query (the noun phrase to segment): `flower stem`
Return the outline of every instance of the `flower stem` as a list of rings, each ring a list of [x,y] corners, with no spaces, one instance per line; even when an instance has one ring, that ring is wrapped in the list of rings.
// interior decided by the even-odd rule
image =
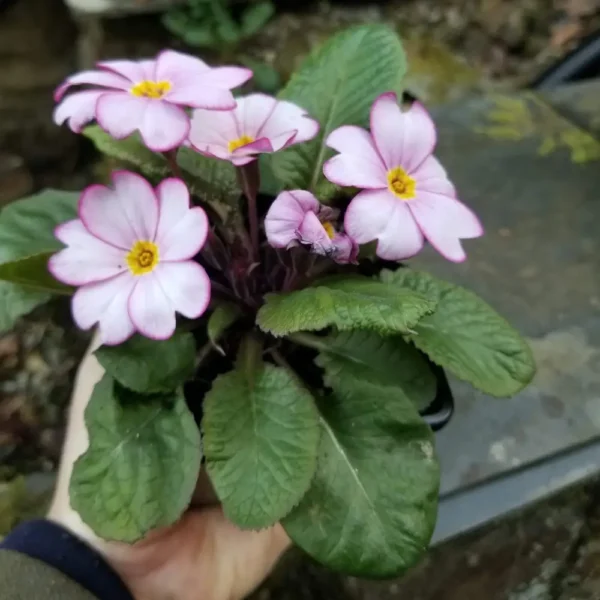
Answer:
[[[172,173],[174,176],[180,179],[184,179],[180,168],[177,162],[177,151],[178,150],[174,149],[163,153],[168,163]]]
[[[306,333],[299,332],[289,335],[288,338],[289,340],[296,343],[296,344],[311,348],[319,351],[323,351],[328,349],[327,344],[324,343],[322,338],[318,336],[313,335]]]
[[[259,232],[257,202],[257,198],[260,182],[260,177],[258,161],[254,159],[251,163],[238,167],[237,172],[239,182],[248,204],[248,216],[252,249],[254,259],[258,261],[259,255]]]

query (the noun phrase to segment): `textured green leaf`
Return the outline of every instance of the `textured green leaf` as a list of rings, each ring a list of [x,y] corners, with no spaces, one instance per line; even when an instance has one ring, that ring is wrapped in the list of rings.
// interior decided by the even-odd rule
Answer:
[[[435,456],[432,433],[411,403],[391,389],[373,385],[351,375],[337,380],[334,392],[320,403],[322,431],[317,470],[309,490],[297,508],[283,520],[284,527],[294,542],[319,562],[332,569],[361,577],[396,577],[414,565],[425,553],[435,525],[439,484],[439,467]]]
[[[82,133],[93,142],[97,149],[104,154],[135,167],[150,177],[162,177],[168,175],[170,172],[168,164],[163,155],[150,151],[143,143],[138,133],[135,133],[127,138],[122,140],[118,140],[112,137],[97,125],[93,125],[85,128]]]
[[[429,406],[435,397],[437,389],[436,378],[427,362],[414,346],[405,342],[401,336],[393,336],[381,337],[374,332],[356,330],[354,331],[333,333],[324,338],[308,334],[297,334],[292,337],[293,341],[303,342],[321,352],[315,361],[325,372],[325,382],[327,386],[335,388],[338,381],[351,375],[355,378],[380,386],[389,388],[397,394],[406,398],[420,410]]]
[[[436,363],[488,394],[500,397],[513,395],[525,387],[532,379],[535,373],[535,364],[530,348],[517,331],[485,302],[473,293],[463,288],[438,279],[426,273],[401,268],[395,272],[385,271],[381,279],[397,291],[409,289],[437,300],[437,309],[417,324],[409,338]]]
[[[257,313],[257,324],[261,329],[276,336],[283,336],[294,332],[320,330],[330,326],[335,326],[340,330],[363,329],[371,329],[383,334],[404,333],[410,332],[414,326],[424,315],[433,311],[435,302],[418,293],[408,290],[400,291],[393,289],[378,281],[362,277],[333,277],[321,280],[312,287],[289,293],[269,294],[265,297],[266,302]]]
[[[115,386],[113,379],[106,374],[95,387],[85,413],[85,421],[89,436],[89,448],[75,463],[70,483],[70,498],[72,506],[97,535],[105,539],[132,543],[142,538],[154,528],[171,525],[177,521],[189,505],[199,475],[201,456],[200,433],[192,415],[188,409],[182,393],[178,392],[167,396],[139,396]]]
[[[230,302],[223,302],[218,304],[210,316],[207,325],[207,334],[209,339],[215,347],[222,351],[218,343],[220,338],[229,327],[241,316],[242,312],[238,305]]]
[[[402,92],[402,83],[406,70],[406,58],[399,38],[392,30],[380,24],[370,24],[347,30],[333,37],[309,56],[278,96],[293,102],[307,110],[322,125],[318,136],[311,142],[300,144],[273,156],[273,168],[275,173],[288,189],[299,188],[308,189],[314,192],[323,180],[322,168],[324,161],[332,155],[332,151],[325,147],[324,141],[333,130],[343,125],[368,126],[370,107],[377,96],[387,91]]]
[[[0,281],[0,334],[12,328],[18,318],[29,313],[38,306],[50,300],[51,296],[49,293],[40,292],[29,290],[21,286],[2,281]]]
[[[5,276],[8,280],[7,272],[13,272],[14,280],[14,267],[3,265],[39,254],[51,253],[60,249],[62,245],[54,236],[54,228],[63,222],[77,217],[77,207],[78,193],[69,192],[49,189],[32,196],[13,202],[0,211],[0,269],[4,270]],[[0,281],[0,331],[12,327],[17,318],[29,312],[38,305],[48,300],[50,296],[47,292],[9,282]]]
[[[59,294],[69,295],[73,293],[73,288],[65,285],[55,279],[48,270],[48,260],[55,252],[47,252],[0,264],[0,280],[9,282],[20,285],[29,290]]]
[[[280,520],[296,506],[308,488],[315,469],[319,432],[318,414],[311,394],[297,382],[287,370],[260,362],[255,368],[244,368],[244,362],[239,360],[235,370],[218,377],[204,401],[203,436],[208,473],[229,519],[242,528],[263,528]]]
[[[100,363],[110,375],[122,385],[137,392],[144,393],[168,392],[180,386],[194,375],[195,367],[195,342],[191,333],[177,333],[170,338],[162,341],[149,339],[136,334],[124,343],[117,346],[101,346],[95,353]]]

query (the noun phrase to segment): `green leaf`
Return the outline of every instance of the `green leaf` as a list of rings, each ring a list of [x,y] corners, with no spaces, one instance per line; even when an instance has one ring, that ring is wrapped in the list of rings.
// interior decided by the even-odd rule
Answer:
[[[0,264],[0,280],[18,284],[29,290],[59,294],[69,295],[73,293],[73,288],[63,284],[55,279],[48,270],[48,260],[55,252],[48,252],[35,255],[25,258]]]
[[[99,151],[108,156],[127,163],[132,166],[137,168],[147,176],[159,178],[168,175],[170,171],[166,160],[161,154],[155,153],[148,149],[143,143],[138,133],[135,133],[127,138],[122,140],[115,139],[103,130],[98,125],[93,125],[85,128],[82,133],[93,142]]]
[[[23,287],[6,282],[0,280],[0,333],[3,333],[13,327],[18,318],[27,314],[40,305],[50,300],[51,294],[29,290]]]
[[[315,469],[319,432],[318,414],[312,396],[287,370],[260,362],[255,368],[243,368],[247,361],[238,361],[235,370],[219,377],[204,400],[202,429],[208,472],[227,517],[239,527],[256,529],[266,527],[280,520],[296,506],[308,488]]]
[[[139,393],[153,393],[168,392],[180,386],[193,376],[195,369],[195,342],[191,333],[178,333],[166,340],[152,340],[139,335],[135,335],[124,343],[117,346],[101,346],[95,353],[100,363],[111,376],[123,386]]]
[[[439,467],[434,453],[433,435],[412,404],[389,388],[374,385],[351,375],[337,380],[334,393],[320,402],[322,431],[317,470],[309,490],[297,508],[283,520],[284,527],[294,542],[315,559],[329,568],[356,576],[378,578],[398,576],[416,563],[425,553],[435,525],[439,484]]]
[[[221,302],[216,307],[209,318],[207,326],[207,334],[209,339],[215,347],[222,353],[224,352],[217,342],[228,328],[241,316],[242,312],[238,305],[230,302]]]
[[[387,91],[402,92],[402,83],[406,70],[406,58],[399,38],[393,31],[383,25],[371,24],[347,30],[333,37],[309,56],[279,95],[283,99],[291,101],[307,110],[311,116],[319,121],[321,128],[317,137],[310,142],[297,145],[273,156],[273,168],[275,173],[288,189],[300,188],[315,191],[324,178],[322,171],[323,162],[334,153],[325,146],[325,140],[333,130],[343,125],[368,126],[370,107],[377,96]]]
[[[408,290],[399,292],[380,282],[363,277],[331,277],[318,281],[311,287],[288,293],[266,295],[264,304],[258,312],[257,323],[261,329],[275,336],[283,336],[294,332],[320,330],[330,326],[335,326],[340,330],[363,329],[371,329],[383,334],[408,333],[425,314],[432,312],[435,307],[435,302],[418,293]]]
[[[468,290],[436,278],[427,273],[403,269],[393,272],[387,271],[382,274],[382,279],[395,290],[412,290],[437,300],[437,309],[416,325],[410,339],[435,362],[487,394],[499,397],[512,396],[525,387],[532,379],[535,373],[535,363],[529,346],[516,330],[484,301]]]
[[[6,279],[17,279],[15,271],[24,266],[28,272],[35,265],[38,278],[43,277],[46,284],[50,285],[49,280],[39,272],[41,258],[37,257],[31,262],[17,266],[7,264],[31,258],[38,254],[47,255],[60,249],[62,245],[54,236],[54,228],[61,223],[77,217],[77,209],[78,193],[48,189],[32,196],[11,203],[0,211],[0,268],[4,273]],[[38,305],[48,301],[50,296],[47,292],[41,291],[39,286],[27,287],[7,282],[0,282],[0,331],[8,329],[13,326],[17,318],[29,312]],[[18,277],[25,277],[21,271]]]
[[[366,331],[335,332],[325,337],[319,337],[308,334],[295,334],[291,339],[321,351],[315,362],[325,371],[325,384],[335,389],[338,381],[350,375],[355,378],[383,387],[390,388],[394,393],[407,399],[419,410],[425,409],[435,399],[437,388],[436,378],[427,362],[414,346],[405,342],[401,336],[381,337],[375,333]]]
[[[256,90],[264,92],[268,94],[275,94],[281,87],[281,76],[275,67],[263,61],[257,60],[250,57],[242,57],[238,60],[245,66],[249,68],[253,71],[252,85]],[[261,156],[268,156],[267,153]]]
[[[85,413],[85,421],[89,436],[89,448],[75,463],[70,483],[70,498],[72,506],[97,535],[105,539],[133,543],[155,528],[171,525],[177,521],[189,505],[198,477],[202,453],[199,430],[181,392],[177,392],[167,396],[140,396],[116,386],[110,376],[106,375],[95,387]]]
[[[241,25],[242,32],[245,37],[249,37],[254,35],[260,31],[267,23],[271,19],[275,12],[275,6],[271,1],[266,0],[264,1],[258,2],[248,7],[243,13]]]

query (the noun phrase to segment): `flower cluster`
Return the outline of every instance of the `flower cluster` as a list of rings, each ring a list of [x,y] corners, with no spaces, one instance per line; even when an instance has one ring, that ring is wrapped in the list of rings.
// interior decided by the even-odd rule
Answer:
[[[433,155],[436,142],[435,126],[425,109],[418,102],[403,112],[394,93],[383,93],[371,106],[370,131],[354,126],[343,126],[330,133],[323,142],[338,153],[323,164],[323,173],[333,184],[362,190],[350,201],[335,207],[322,204],[309,190],[282,191],[264,210],[264,243],[261,236],[257,158],[262,153],[272,153],[316,138],[320,126],[302,107],[261,94],[235,98],[230,90],[245,83],[253,75],[248,69],[232,66],[212,68],[199,59],[169,50],[160,53],[155,60],[100,62],[95,69],[70,76],[56,91],[55,121],[77,132],[93,120],[113,138],[122,139],[137,132],[146,147],[175,159],[174,151],[182,145],[208,157],[228,161],[237,167],[240,183],[247,200],[249,231],[234,231],[219,237],[224,223],[210,225],[203,207],[191,205],[188,189],[180,177],[163,180],[155,189],[138,175],[123,170],[112,174],[112,188],[94,185],[83,191],[79,204],[79,219],[60,225],[55,234],[67,247],[52,258],[48,268],[62,282],[79,287],[71,302],[76,323],[84,329],[98,324],[103,344],[118,344],[136,332],[155,339],[167,339],[176,329],[176,312],[190,319],[199,318],[209,306],[212,289],[224,289],[256,309],[264,293],[306,284],[316,261],[324,261],[327,268],[358,263],[359,245],[376,241],[376,255],[396,262],[418,254],[426,240],[450,261],[466,259],[460,240],[480,236],[483,230],[476,216],[459,201],[443,167]],[[287,266],[286,251],[311,253],[306,272],[299,274],[295,260],[283,277],[266,271],[271,264]],[[228,248],[225,239],[241,240]],[[271,261],[268,253],[277,254],[279,260]]]

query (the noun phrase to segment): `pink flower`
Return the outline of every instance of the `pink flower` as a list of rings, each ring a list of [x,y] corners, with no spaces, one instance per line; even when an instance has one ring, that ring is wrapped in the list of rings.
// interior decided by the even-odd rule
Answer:
[[[287,248],[303,244],[309,246],[312,252],[329,257],[342,264],[356,261],[358,247],[347,235],[337,232],[332,222],[338,216],[338,211],[321,205],[311,193],[303,190],[281,192],[271,205],[265,219],[265,227],[267,239],[274,248]]]
[[[207,216],[201,207],[190,208],[189,192],[181,180],[172,178],[163,180],[155,190],[141,176],[125,171],[116,171],[112,175],[114,190],[100,185],[93,185],[84,190],[79,201],[79,218],[60,225],[54,233],[67,247],[51,257],[48,268],[57,280],[79,287],[72,299],[72,310],[75,322],[81,329],[88,329],[97,323],[103,343],[113,345],[123,342],[136,331],[150,338],[167,339],[175,332],[176,311],[189,318],[196,318],[203,314],[210,300],[210,281],[204,269],[192,259],[204,244],[208,229]]]
[[[467,258],[459,240],[480,237],[483,233],[482,226],[473,212],[457,200],[455,190],[444,169],[432,154],[436,143],[436,132],[434,124],[423,106],[415,102],[407,112],[402,112],[397,103],[396,95],[392,92],[381,95],[374,103],[371,110],[371,133],[354,126],[341,126],[328,136],[325,144],[341,153],[326,162],[324,166],[325,177],[338,185],[365,188],[351,202],[345,215],[345,231],[360,245],[377,239],[377,256],[389,260],[400,260],[413,256],[421,250],[425,238],[447,259],[458,262]]]
[[[233,111],[219,114],[206,110],[199,109],[194,111],[189,139],[192,146],[199,152],[205,155],[227,160],[238,166],[243,165],[255,160],[257,154],[274,152],[295,144],[307,141],[315,137],[319,129],[318,122],[309,117],[303,109],[287,101],[279,101],[272,97],[262,94],[254,94],[237,99],[237,107]]]
[[[68,78],[55,92],[55,101],[63,101],[55,108],[54,119],[58,126],[66,121],[74,132],[79,132],[89,122],[96,119],[101,127],[116,139],[126,138],[137,130],[148,148],[157,152],[168,151],[182,144],[187,137],[190,129],[190,120],[183,107],[201,108],[213,111],[230,111],[237,105],[230,89],[245,83],[252,75],[252,71],[239,67],[223,67],[211,68],[200,59],[170,50],[160,52],[155,60],[130,61],[124,60],[101,62],[97,64],[99,70],[84,71]],[[69,95],[63,100],[65,93],[70,87],[89,84],[96,87]]]

